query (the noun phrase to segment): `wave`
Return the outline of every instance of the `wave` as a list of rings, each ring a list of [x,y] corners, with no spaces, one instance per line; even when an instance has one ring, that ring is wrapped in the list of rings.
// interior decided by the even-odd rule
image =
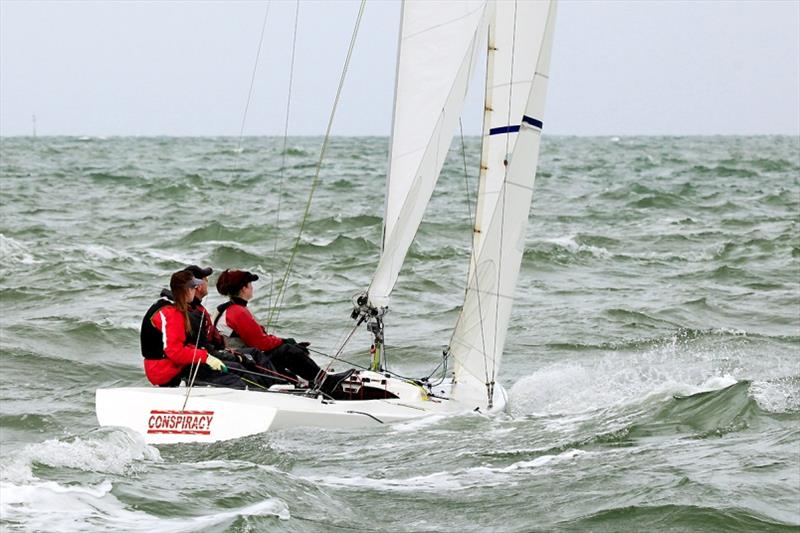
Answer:
[[[12,267],[18,265],[34,265],[43,262],[35,258],[29,247],[25,242],[19,241],[0,233],[0,258],[2,267]]]
[[[299,253],[305,253],[318,255],[323,252],[328,253],[342,253],[344,252],[352,254],[372,254],[376,253],[376,245],[364,237],[351,237],[340,234],[330,239],[316,239],[313,241],[306,241],[300,244]]]
[[[745,337],[753,341],[797,342],[800,337],[771,336],[728,328],[717,328],[697,329],[680,327],[670,333],[651,337],[641,337],[593,344],[589,343],[548,343],[543,345],[549,350],[558,351],[591,351],[595,350],[608,351],[629,351],[647,349],[663,346],[674,346],[704,339],[723,340]],[[631,312],[635,317],[638,313],[625,310],[617,310],[623,317]],[[706,300],[702,298],[693,302],[701,304]]]
[[[160,452],[155,447],[147,445],[137,433],[120,429],[102,428],[83,435],[60,439],[51,439],[41,443],[27,445],[10,457],[5,456],[0,464],[0,489],[4,496],[0,501],[0,512],[4,524],[24,524],[27,530],[100,531],[114,530],[137,531],[194,531],[233,523],[241,517],[262,516],[288,520],[290,516],[287,506],[277,498],[268,498],[237,507],[221,504],[222,509],[206,510],[202,516],[167,518],[141,510],[121,500],[112,492],[116,479],[127,479],[145,474],[150,464],[163,462]],[[42,467],[58,469],[60,478],[70,476],[68,470],[83,472],[78,483],[40,479]]]
[[[751,382],[741,381],[722,389],[695,393],[688,396],[676,395],[647,421],[632,425],[629,431],[629,437],[634,438],[691,433],[696,438],[702,438],[722,435],[743,430],[749,427],[763,412],[749,393]]]
[[[209,256],[209,263],[216,265],[220,265],[220,270],[224,270],[224,268],[246,268],[242,265],[255,265],[259,264],[264,260],[264,256],[244,250],[244,249],[234,246],[223,245],[215,248]]]
[[[731,177],[752,178],[756,178],[760,176],[758,172],[745,168],[722,165],[717,166],[695,165],[688,171],[691,175],[703,177]]]
[[[179,242],[183,244],[202,243],[209,241],[229,241],[238,242],[243,240],[243,236],[253,229],[246,229],[230,227],[216,221],[201,227],[193,229],[186,235],[182,237]],[[262,233],[261,238],[264,237]]]
[[[794,531],[798,523],[785,523],[755,513],[751,510],[734,507],[713,507],[694,505],[666,504],[668,505],[637,505],[609,508],[587,516],[561,521],[555,524],[556,529],[583,531],[622,531],[626,530],[647,531],[753,531],[779,530]]]
[[[348,216],[339,215],[325,217],[311,220],[305,225],[309,233],[316,232],[322,233],[328,231],[336,231],[343,232],[355,230],[359,230],[363,228],[378,228],[382,223],[382,218],[373,215],[359,214]]]
[[[85,176],[95,183],[103,183],[107,182],[114,183],[123,183],[136,184],[133,182],[140,182],[143,180],[140,176],[109,172],[99,171],[101,172],[91,172]]]
[[[524,261],[552,263],[560,265],[573,263],[581,259],[595,258],[608,259],[614,255],[603,246],[612,246],[616,244],[615,239],[597,236],[568,235],[563,237],[558,237],[540,240],[528,245],[523,253]]]
[[[356,488],[366,488],[382,492],[429,492],[438,494],[442,491],[455,491],[506,486],[518,479],[526,479],[533,475],[545,475],[552,472],[561,463],[577,461],[593,453],[580,450],[570,449],[557,454],[550,455],[544,454],[529,460],[517,461],[504,466],[479,466],[449,471],[442,471],[424,475],[399,478],[360,476],[322,476],[306,478],[307,480],[333,487]]]

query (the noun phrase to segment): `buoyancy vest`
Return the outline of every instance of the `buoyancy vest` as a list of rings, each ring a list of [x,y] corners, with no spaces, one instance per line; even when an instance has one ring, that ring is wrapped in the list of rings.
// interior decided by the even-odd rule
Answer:
[[[245,307],[247,306],[247,301],[236,297],[234,297],[217,307],[217,314],[214,320],[214,325],[226,339],[226,343],[229,347],[239,349],[247,347],[238,334],[225,324],[220,330],[219,324],[220,320],[223,316],[229,307],[235,304],[241,305]]]
[[[161,293],[161,298],[154,303],[148,310],[144,316],[140,330],[140,339],[141,353],[145,359],[161,359],[165,358],[162,332],[151,323],[152,316],[162,308],[173,304],[171,291],[164,289]]]
[[[195,299],[189,307],[188,314],[191,330],[187,337],[187,343],[203,348],[208,348],[210,345],[207,332],[208,324],[204,322],[204,310],[199,299]]]

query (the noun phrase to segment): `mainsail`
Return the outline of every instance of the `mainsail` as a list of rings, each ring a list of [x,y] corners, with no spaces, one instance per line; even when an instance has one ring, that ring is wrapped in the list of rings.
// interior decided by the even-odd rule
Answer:
[[[545,2],[499,2],[490,31],[489,58],[487,65],[487,96],[482,154],[482,169],[473,250],[465,300],[450,345],[455,364],[453,397],[463,401],[475,401],[488,398],[491,405],[495,380],[499,369],[520,268],[538,158],[556,8],[555,0]]]
[[[386,307],[409,247],[416,233],[448,152],[467,91],[474,64],[479,53],[493,4],[483,0],[414,0],[405,2],[402,11],[394,112],[387,187],[382,254],[368,291],[370,303],[375,307]]]

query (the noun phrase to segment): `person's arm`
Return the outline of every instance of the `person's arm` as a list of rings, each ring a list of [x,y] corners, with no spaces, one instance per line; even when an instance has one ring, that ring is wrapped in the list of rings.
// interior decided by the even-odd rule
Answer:
[[[248,346],[253,347],[263,351],[268,351],[278,347],[283,343],[282,339],[272,335],[266,334],[263,329],[257,322],[251,312],[243,306],[237,305],[233,305],[226,310],[226,321],[228,325],[242,340]]]
[[[183,316],[177,309],[169,307],[164,307],[152,316],[151,320],[152,324],[161,332],[164,345],[164,355],[178,365],[185,366],[199,361],[205,364],[207,357],[207,352],[203,349],[197,349],[193,346],[189,346],[185,345],[186,337]]]

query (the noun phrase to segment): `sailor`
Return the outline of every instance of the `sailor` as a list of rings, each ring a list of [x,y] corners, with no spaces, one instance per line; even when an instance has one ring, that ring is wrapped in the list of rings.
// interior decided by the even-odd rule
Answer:
[[[202,301],[208,295],[208,277],[214,272],[211,267],[202,268],[196,265],[190,265],[184,268],[202,282],[196,289],[195,297],[188,307],[188,314],[191,325],[190,342],[206,350],[211,354],[227,363],[234,362],[250,370],[247,375],[251,384],[261,388],[268,388],[275,383],[285,383],[286,379],[281,379],[278,370],[267,360],[256,361],[254,357],[258,356],[258,350],[250,348],[242,348],[235,350],[226,346],[225,338],[217,329]],[[232,370],[240,370],[239,365],[231,365]]]
[[[210,350],[225,350],[225,341],[223,336],[219,332],[215,326],[207,310],[203,305],[202,301],[208,294],[208,277],[213,273],[213,269],[209,267],[202,268],[196,265],[190,265],[183,269],[191,273],[195,278],[201,281],[201,284],[196,287],[195,296],[189,305],[188,312],[192,328],[191,339],[199,345],[197,346]]]
[[[278,337],[267,333],[264,327],[259,324],[247,306],[254,293],[252,282],[259,279],[257,275],[241,270],[225,270],[219,277],[216,284],[219,293],[229,297],[229,301],[219,306],[215,324],[221,334],[227,337],[227,345],[233,347],[251,347],[262,351],[265,359],[281,372],[299,377],[311,384],[317,385],[321,391],[330,394],[336,390],[339,384],[354,373],[354,368],[337,374],[328,374],[318,366],[310,356],[307,342],[296,343],[294,339]]]
[[[173,387],[179,385],[182,379],[187,378],[192,367],[199,365],[195,382],[219,386],[244,389],[245,384],[238,375],[228,373],[225,363],[190,341],[191,324],[188,316],[189,304],[195,299],[197,287],[203,283],[190,272],[182,269],[172,275],[170,281],[170,292],[163,291],[160,299],[153,304],[144,316],[140,333],[141,349],[144,360],[144,367],[147,378],[153,385]]]

